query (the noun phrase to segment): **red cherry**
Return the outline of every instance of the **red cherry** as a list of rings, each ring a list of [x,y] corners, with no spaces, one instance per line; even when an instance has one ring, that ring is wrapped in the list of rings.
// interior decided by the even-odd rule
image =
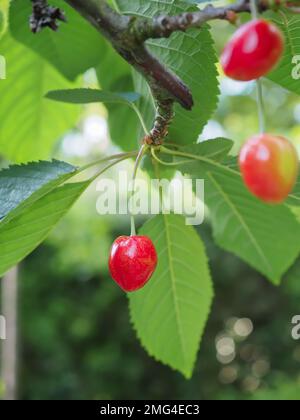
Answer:
[[[282,33],[276,26],[262,19],[254,20],[244,25],[236,32],[223,51],[221,58],[221,63],[225,73],[230,78],[241,81],[248,81],[260,78],[269,72],[279,61],[282,56],[284,49],[284,39]]]
[[[262,134],[250,138],[241,149],[239,160],[241,170],[245,184],[253,194],[262,200],[268,203],[280,203],[285,200],[295,185],[299,169],[299,161],[297,152],[294,146],[288,140],[283,137],[266,134]]]
[[[158,259],[155,247],[151,239],[145,236],[122,236],[115,241],[112,247],[109,262],[109,267],[112,277],[116,282],[124,291],[129,292],[135,291],[141,288],[149,281],[155,270],[157,265]]]

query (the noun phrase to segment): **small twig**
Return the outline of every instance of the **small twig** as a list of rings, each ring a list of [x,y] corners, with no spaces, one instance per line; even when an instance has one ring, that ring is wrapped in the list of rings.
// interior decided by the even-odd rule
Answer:
[[[165,15],[160,15],[152,19],[138,18],[132,25],[132,30],[142,43],[148,39],[163,38],[171,37],[172,33],[180,31],[184,32],[191,28],[199,28],[208,21],[217,19],[226,20],[232,20],[232,13],[236,13],[249,12],[250,10],[249,0],[239,0],[238,2],[224,7],[215,7],[211,5],[206,6],[204,9],[196,12],[188,12],[173,16]]]

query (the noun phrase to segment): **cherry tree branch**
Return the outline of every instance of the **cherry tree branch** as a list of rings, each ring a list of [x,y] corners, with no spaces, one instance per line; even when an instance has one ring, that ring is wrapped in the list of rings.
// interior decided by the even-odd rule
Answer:
[[[132,66],[146,78],[154,95],[155,99],[162,101],[169,100],[178,101],[185,109],[191,109],[193,105],[193,101],[192,96],[189,90],[185,85],[175,74],[170,71],[151,54],[144,43],[139,40],[131,30],[132,25],[136,18],[131,16],[120,15],[115,11],[103,0],[64,0],[74,8],[94,26],[107,38],[118,53]]]
[[[173,16],[165,15],[156,16],[152,20],[141,17],[122,15],[109,6],[105,0],[64,0],[75,9],[99,31],[111,44],[118,53],[134,68],[144,76],[150,87],[157,106],[157,113],[153,128],[150,133],[150,137],[144,140],[148,143],[160,144],[168,132],[168,127],[173,117],[173,106],[175,102],[179,103],[184,109],[191,110],[193,106],[193,100],[192,93],[182,80],[150,53],[146,44],[147,40],[153,38],[168,38],[175,32],[187,30],[191,28],[200,28],[206,22],[217,19],[227,20],[231,22],[235,21],[238,13],[250,12],[250,0],[241,0],[224,7],[215,7],[210,5],[199,11],[188,12]],[[63,20],[64,15],[61,10],[49,6],[47,0],[31,0],[33,4],[33,13],[32,20],[36,25],[32,27],[39,29],[45,26],[49,26],[53,29],[57,28],[56,20]],[[258,0],[258,7],[262,11],[275,6],[286,4],[291,0]]]

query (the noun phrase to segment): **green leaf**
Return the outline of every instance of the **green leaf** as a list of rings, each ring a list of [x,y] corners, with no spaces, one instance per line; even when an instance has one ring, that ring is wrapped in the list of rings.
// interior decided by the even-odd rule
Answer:
[[[282,276],[293,263],[297,257],[300,249],[298,241],[300,230],[299,225],[289,209],[284,206],[267,206],[250,195],[243,185],[242,180],[232,173],[216,173],[207,173],[208,183],[207,202],[211,211],[215,236],[219,245],[241,257],[260,272],[264,274],[275,284],[280,284]]]
[[[225,138],[216,138],[212,139],[193,145],[186,146],[180,150],[200,157],[211,159],[215,161],[222,161],[227,158],[229,153],[233,147],[234,143],[230,140]]]
[[[191,377],[200,343],[210,310],[213,297],[213,291],[207,259],[204,247],[200,238],[193,228],[185,225],[185,218],[175,215],[159,215],[145,224],[140,233],[151,237],[158,251],[159,261],[158,267],[153,277],[144,289],[130,295],[130,307],[132,320],[142,343],[150,354],[158,360],[181,372],[187,379]]]
[[[0,0],[0,39],[5,32],[6,32],[8,24],[8,14],[9,10],[10,0]]]
[[[75,89],[73,90],[65,90],[48,92],[45,98],[61,102],[76,104],[82,104],[100,102],[104,103],[107,105],[109,112],[109,117],[110,131],[113,140],[117,145],[121,146],[123,150],[127,151],[136,150],[138,143],[135,134],[139,125],[141,124],[138,118],[138,108],[133,104],[139,99],[140,95],[137,93],[132,92],[114,93],[106,91],[93,89]],[[120,121],[126,121],[125,125],[120,123]],[[127,108],[123,106],[127,104]],[[128,112],[128,107],[131,108]]]
[[[58,90],[48,92],[45,96],[49,99],[60,102],[75,104],[101,103],[120,103],[130,105],[139,99],[140,95],[134,92],[118,93],[109,92],[101,90],[93,89],[85,89],[80,89]]]
[[[283,205],[271,206],[263,203],[250,194],[244,185],[239,172],[224,165],[199,153],[199,161],[182,165],[182,172],[190,174],[194,178],[200,178],[205,180],[205,202],[209,209],[216,242],[222,247],[240,257],[271,280],[275,284],[279,284],[282,276],[293,263],[299,254],[300,247],[299,242],[300,226],[296,219],[287,206]]]
[[[50,65],[28,49],[13,40],[7,33],[1,41],[1,53],[6,57],[8,73],[7,78],[0,83],[0,154],[13,161],[22,162],[48,158],[57,140],[69,129],[75,125],[79,114],[79,110],[69,105],[53,103],[44,99],[45,93],[52,89],[75,87],[72,83],[68,82]]]
[[[93,26],[84,20],[77,11],[67,5],[67,2],[60,0],[51,0],[51,5],[59,7],[65,11],[68,22],[60,25],[59,31],[54,32],[49,29],[46,29],[37,34],[30,33],[28,21],[31,12],[31,2],[22,0],[13,0],[10,11],[10,26],[13,37],[18,41],[33,50],[53,65],[67,78],[71,80],[75,80],[77,76],[83,73],[89,68],[96,67],[101,59],[102,50],[105,46],[105,41]]]
[[[155,40],[149,40],[147,44],[151,51],[172,71],[182,78],[193,93],[195,105],[192,111],[187,111],[178,105],[175,106],[176,116],[170,128],[169,136],[172,141],[183,144],[190,144],[196,142],[200,133],[217,106],[219,92],[216,65],[217,59],[208,26],[204,25],[202,29],[190,30],[186,33],[175,33],[169,39]],[[117,0],[116,2],[123,13],[151,18],[156,15],[165,13],[173,15],[190,10],[197,10],[196,8],[181,1],[176,0],[158,1],[141,0],[133,2],[128,0]],[[135,90],[143,94],[143,99],[140,104],[140,108],[150,127],[153,121],[154,115],[153,99],[144,80],[138,75],[135,81]]]
[[[286,45],[284,55],[278,67],[268,75],[268,78],[288,90],[295,93],[300,94],[300,81],[299,83],[300,73],[299,65],[300,61],[300,16],[286,12],[282,12],[280,13],[270,13],[270,16],[283,33],[285,37],[285,41]]]
[[[134,90],[141,93],[141,97],[137,105],[144,119],[147,128],[150,130],[152,129],[156,113],[155,108],[155,103],[149,86],[142,75],[135,71],[132,71],[134,83]],[[138,126],[137,131],[137,138],[140,139],[142,138],[144,134],[141,126]]]
[[[141,123],[136,113],[131,110],[133,109],[116,104],[107,104],[106,106],[108,110],[108,119],[110,134],[112,140],[115,144],[119,146],[125,151],[132,151],[137,149],[140,144],[140,142],[144,135],[144,133],[141,128]],[[125,77],[119,80],[115,86],[115,88],[120,89],[130,89],[130,81],[132,84],[132,80],[131,76]],[[126,121],[126,124],[121,124],[120,121]]]
[[[121,105],[115,104],[106,104],[108,111],[108,121],[111,140],[125,151],[137,150],[136,149],[140,139],[139,134],[141,124],[136,114],[130,109]],[[132,70],[128,63],[117,54],[112,47],[108,45],[101,58],[101,62],[96,70],[100,87],[105,90],[114,92],[123,91],[134,91],[134,88],[132,76]],[[120,124],[120,121],[126,121],[126,124]]]
[[[292,283],[293,287],[298,289],[298,291],[297,296],[300,292],[300,285],[299,281],[300,271],[300,258],[298,258],[293,265],[286,274],[284,278],[285,282]]]
[[[27,209],[7,223],[0,222],[0,246],[1,250],[0,257],[0,277],[2,275],[32,252],[40,243],[42,243],[52,229],[65,214],[90,184],[90,182],[85,182],[67,184],[61,187],[56,188],[25,208]]]
[[[8,216],[2,223],[6,222],[14,217],[27,206],[45,195],[53,189],[64,182],[76,173],[76,168],[64,162],[56,161],[48,162],[45,161],[41,162],[35,162],[25,165],[14,165],[4,170],[0,171],[0,220]]]
[[[120,91],[115,87],[119,86],[120,80],[123,80],[125,78],[131,77],[131,78],[126,85],[127,87],[124,91],[133,91],[134,87],[132,79],[132,68],[114,49],[108,42],[105,49],[102,54],[101,59],[96,69],[97,75],[98,80],[101,88],[105,90],[112,91]]]

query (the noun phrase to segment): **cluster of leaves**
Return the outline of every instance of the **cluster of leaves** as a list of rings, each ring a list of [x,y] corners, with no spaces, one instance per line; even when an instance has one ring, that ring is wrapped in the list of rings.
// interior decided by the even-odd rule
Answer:
[[[0,35],[0,54],[5,57],[9,71],[7,80],[0,82],[0,153],[15,164],[48,158],[56,141],[77,122],[80,108],[73,105],[102,101],[107,104],[111,136],[115,144],[125,151],[135,150],[142,135],[138,116],[142,116],[149,129],[153,121],[155,110],[148,86],[140,75],[132,71],[91,26],[61,0],[52,0],[53,5],[63,7],[68,17],[68,24],[63,24],[57,34],[46,30],[37,36],[30,33],[28,26],[31,4],[21,0],[0,1]],[[191,113],[176,105],[176,116],[170,128],[170,139],[194,160],[178,167],[184,174],[205,179],[207,205],[210,212],[216,243],[244,260],[278,286],[283,275],[298,257],[300,250],[299,240],[300,226],[292,210],[300,204],[299,184],[285,205],[271,207],[261,203],[246,191],[234,161],[228,158],[233,142],[226,139],[215,139],[196,145],[198,137],[217,106],[219,89],[218,84],[217,59],[209,27],[205,24],[202,29],[175,34],[166,40],[150,40],[147,47],[169,68],[184,80],[193,93],[195,105]],[[182,216],[160,215],[149,221],[142,229],[142,233],[151,237],[157,247],[160,262],[154,277],[147,287],[130,297],[131,318],[141,341],[152,356],[190,377],[213,298],[213,288],[205,250],[200,236],[190,227],[186,226]],[[43,241],[53,227],[93,181],[67,182],[81,170],[59,161],[42,161],[24,165],[14,165],[0,172],[0,246],[0,276],[24,258]],[[292,77],[292,59],[300,47],[299,25],[300,17],[278,14],[271,16],[286,34],[286,52],[280,66],[270,75],[270,79],[297,94],[299,89]],[[176,1],[117,0],[113,3],[122,12],[151,18],[158,13],[176,14],[194,8],[189,1]],[[90,68],[96,69],[101,90],[82,90],[81,75]]]
[[[299,363],[293,357],[298,345],[290,336],[290,331],[287,326],[292,314],[297,313],[299,306],[300,287],[298,279],[284,282],[280,290],[262,280],[261,276],[237,258],[214,246],[209,225],[204,223],[200,229],[211,263],[216,297],[206,332],[201,345],[201,356],[192,379],[188,382],[175,372],[152,360],[141,350],[127,316],[127,299],[117,288],[112,286],[105,262],[112,240],[126,228],[126,218],[122,218],[118,224],[113,220],[98,218],[93,209],[94,194],[90,194],[71,210],[45,244],[22,263],[22,280],[20,284],[20,328],[22,348],[21,375],[19,386],[19,399],[41,400],[56,399],[132,399],[179,399],[230,400],[249,399],[252,394],[243,392],[245,379],[252,375],[252,367],[256,360],[268,360],[272,370],[263,378],[262,391],[253,393],[254,398],[299,399],[299,388],[296,383]],[[231,386],[220,383],[217,378],[224,366],[216,359],[215,340],[222,334],[229,334],[233,327],[226,327],[232,314],[250,317],[255,327],[254,332],[245,340],[236,340],[236,358],[231,366],[238,370],[238,378]],[[250,353],[246,361],[241,355],[250,347]],[[99,282],[99,261],[103,265]],[[83,223],[86,229],[75,229]]]

